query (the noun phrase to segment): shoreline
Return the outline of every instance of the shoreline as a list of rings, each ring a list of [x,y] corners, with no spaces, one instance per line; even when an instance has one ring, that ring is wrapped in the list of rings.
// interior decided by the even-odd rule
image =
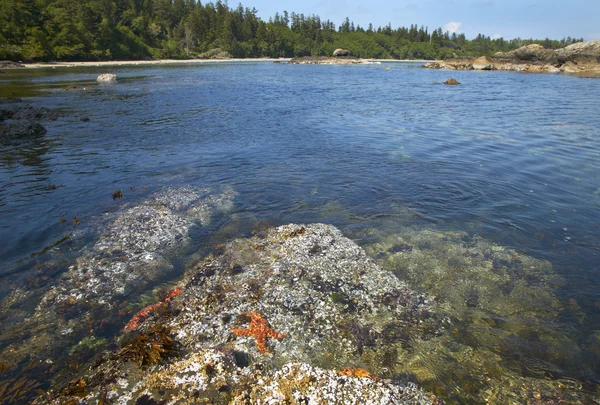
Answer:
[[[278,62],[287,63],[293,58],[245,58],[243,59],[235,58],[229,59],[185,59],[181,60],[177,59],[141,60],[119,61],[92,61],[70,62],[45,62],[29,63],[23,64],[26,69],[50,68],[63,67],[107,67],[130,66],[161,65],[192,64],[238,63],[256,63],[265,62],[276,63]],[[440,62],[429,60],[407,60],[385,59],[370,59],[366,58],[362,61],[370,62],[393,63],[417,63]]]
[[[270,63],[288,61],[292,58],[252,58],[238,59],[232,58],[230,59],[181,59],[183,60],[173,59],[143,60],[111,61],[93,61],[71,62],[49,62],[24,64],[25,68],[31,69],[36,68],[61,67],[96,67],[129,66],[160,65],[191,64],[233,63],[239,63],[272,62]]]

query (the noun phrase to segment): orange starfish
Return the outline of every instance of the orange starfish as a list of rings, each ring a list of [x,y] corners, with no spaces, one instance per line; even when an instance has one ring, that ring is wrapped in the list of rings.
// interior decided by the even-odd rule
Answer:
[[[129,332],[133,330],[159,308],[164,305],[168,304],[174,297],[182,293],[184,291],[179,287],[177,287],[168,293],[167,297],[163,300],[145,307],[132,317],[132,318],[123,329],[125,332]]]
[[[259,351],[262,353],[269,353],[265,346],[266,340],[268,338],[282,339],[289,335],[286,333],[282,334],[270,328],[266,319],[263,318],[262,315],[254,311],[250,311],[243,315],[250,317],[251,321],[249,327],[246,329],[241,329],[233,328],[232,330],[235,335],[240,336],[250,336],[254,337],[257,343]]]
[[[338,371],[337,374],[340,375],[355,377],[365,377],[370,378],[374,380],[378,380],[377,376],[373,375],[366,370],[361,368],[352,369],[350,368],[345,368],[343,369]]]

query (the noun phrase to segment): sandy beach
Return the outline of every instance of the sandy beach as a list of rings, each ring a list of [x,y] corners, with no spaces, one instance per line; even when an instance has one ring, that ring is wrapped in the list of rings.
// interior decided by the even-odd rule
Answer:
[[[184,60],[172,59],[148,60],[112,61],[96,61],[74,62],[59,62],[33,63],[23,64],[27,68],[71,67],[103,67],[126,66],[160,65],[181,64],[203,64],[226,63],[245,63],[268,62],[272,63],[279,62],[288,63],[292,58],[250,58],[238,59],[232,58],[230,59],[188,59]],[[418,63],[433,62],[422,60],[404,60],[382,59],[364,59],[368,62],[391,62]]]

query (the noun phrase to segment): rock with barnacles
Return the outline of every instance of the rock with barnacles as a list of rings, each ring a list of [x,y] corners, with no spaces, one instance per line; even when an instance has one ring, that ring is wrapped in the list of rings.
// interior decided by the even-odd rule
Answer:
[[[104,395],[109,399],[126,403],[149,401],[172,403],[191,403],[200,399],[214,403],[284,403],[291,401],[325,404],[393,403],[406,404],[434,404],[434,400],[420,388],[399,380],[392,383],[386,379],[403,372],[407,342],[426,341],[442,334],[449,322],[427,296],[416,292],[366,255],[365,251],[332,226],[323,224],[299,225],[292,224],[258,232],[254,237],[232,240],[217,251],[193,265],[179,284],[183,292],[172,299],[168,312],[157,313],[136,324],[136,332],[143,336],[159,327],[168,331],[176,352],[160,354],[160,361],[152,365],[139,365],[146,351],[132,360],[118,354],[132,352],[131,348],[106,355],[101,363],[84,377],[95,384],[90,386],[85,400],[91,403]],[[63,399],[57,397],[53,403],[60,404]],[[347,373],[360,367],[361,372]]]

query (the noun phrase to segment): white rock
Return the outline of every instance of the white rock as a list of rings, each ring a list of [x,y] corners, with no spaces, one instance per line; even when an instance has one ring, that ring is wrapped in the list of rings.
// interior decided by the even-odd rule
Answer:
[[[96,80],[99,82],[116,82],[117,80],[117,75],[115,74],[106,73],[98,76]]]

